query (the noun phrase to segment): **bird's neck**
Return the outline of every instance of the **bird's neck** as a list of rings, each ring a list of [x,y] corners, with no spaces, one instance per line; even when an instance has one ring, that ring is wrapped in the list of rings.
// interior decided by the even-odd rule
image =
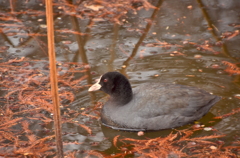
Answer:
[[[128,103],[132,100],[133,96],[132,88],[131,87],[130,83],[127,83],[121,86],[116,86],[113,92],[110,97],[111,99],[112,100],[118,104],[119,105],[124,105]]]

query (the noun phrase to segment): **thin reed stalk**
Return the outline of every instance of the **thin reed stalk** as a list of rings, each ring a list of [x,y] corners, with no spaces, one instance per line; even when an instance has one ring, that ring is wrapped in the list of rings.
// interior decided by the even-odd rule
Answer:
[[[51,88],[51,92],[53,101],[54,117],[55,134],[57,150],[57,157],[59,158],[63,158],[63,147],[62,138],[61,125],[60,106],[58,91],[58,82],[57,78],[56,61],[54,45],[54,36],[53,17],[52,0],[46,0],[46,10],[47,26],[47,30],[48,46],[48,50],[50,66],[50,72]]]

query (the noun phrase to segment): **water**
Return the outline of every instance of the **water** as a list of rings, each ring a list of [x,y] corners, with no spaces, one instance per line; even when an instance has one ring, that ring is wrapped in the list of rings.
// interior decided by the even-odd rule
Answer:
[[[114,23],[110,16],[101,18],[94,14],[92,20],[88,19],[89,7],[84,16],[64,5],[55,4],[55,42],[57,60],[63,62],[76,62],[89,64],[90,68],[86,73],[88,77],[81,83],[84,85],[91,84],[102,74],[109,71],[119,71],[128,77],[133,88],[143,83],[151,82],[174,83],[199,87],[223,98],[211,109],[209,114],[203,117],[200,121],[204,126],[210,126],[226,136],[222,139],[226,145],[231,145],[233,141],[239,140],[239,134],[240,126],[238,122],[239,112],[221,120],[213,120],[213,116],[219,116],[230,112],[234,109],[239,108],[239,99],[234,96],[239,95],[240,86],[239,75],[232,75],[224,71],[227,66],[221,61],[227,61],[231,63],[238,63],[240,55],[239,41],[240,37],[237,33],[239,26],[240,3],[236,1],[222,1],[218,2],[212,1],[151,1],[153,5],[158,7],[158,11],[153,9],[130,11],[120,19],[120,24]],[[30,0],[26,3],[18,1],[12,3],[15,14],[10,14],[11,9],[9,1],[1,1],[2,15],[11,19],[5,20],[1,19],[1,26],[2,31],[0,41],[0,57],[6,61],[18,57],[25,57],[29,59],[48,60],[44,8],[42,2]],[[99,120],[85,115],[73,116],[73,120],[88,127],[93,131],[90,135],[87,130],[75,123],[63,123],[63,142],[78,142],[64,144],[64,151],[71,151],[78,150],[78,157],[85,156],[94,151],[105,156],[122,152],[113,143],[112,139],[118,135],[131,138],[143,139],[147,136],[151,138],[168,135],[172,130],[149,132],[139,138],[136,133],[117,131],[101,126]],[[101,108],[94,109],[95,103],[107,95],[101,92],[87,93],[88,86],[75,92],[75,100],[66,108],[62,108],[62,112],[71,109],[80,112],[86,111],[97,117]],[[206,130],[195,134],[196,137],[210,135]],[[43,130],[41,126],[33,126],[32,131]],[[51,134],[42,132],[37,134],[41,137]],[[86,2],[79,4],[80,9],[83,5],[92,6]],[[85,74],[79,73],[74,76],[78,79]],[[43,128],[52,130],[53,126],[51,124]],[[35,10],[30,13],[22,13],[28,9]],[[82,36],[69,31],[81,32]],[[42,66],[46,63],[40,61],[38,65]],[[75,7],[77,2],[73,2]],[[209,124],[211,120],[215,122]]]

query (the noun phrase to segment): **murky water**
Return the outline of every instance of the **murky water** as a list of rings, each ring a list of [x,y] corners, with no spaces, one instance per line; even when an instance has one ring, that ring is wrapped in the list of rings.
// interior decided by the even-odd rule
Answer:
[[[68,12],[60,5],[55,5],[55,12],[56,46],[57,60],[64,62],[79,62],[88,63],[91,67],[88,73],[89,78],[84,80],[84,84],[91,84],[102,74],[109,71],[119,71],[128,77],[133,87],[136,87],[142,83],[151,82],[174,83],[193,86],[201,88],[216,95],[221,96],[222,100],[215,105],[210,111],[211,112],[199,121],[206,126],[211,126],[219,132],[227,136],[222,139],[227,144],[240,139],[239,134],[240,129],[239,120],[240,114],[238,113],[217,121],[211,124],[209,122],[213,117],[228,113],[235,109],[240,107],[239,99],[234,96],[240,96],[240,86],[239,75],[231,75],[223,70],[227,67],[221,61],[227,61],[233,63],[238,63],[240,56],[239,34],[233,36],[240,27],[240,21],[239,17],[240,13],[240,1],[233,0],[227,1],[191,1],[183,0],[179,1],[169,0],[167,1],[152,1],[152,3],[157,9],[141,10],[134,12],[129,11],[121,20],[121,24],[115,24],[111,21],[95,16],[90,20],[77,18]],[[10,14],[10,2],[6,0],[0,2],[2,13],[5,17],[13,18],[6,22],[1,18],[1,27],[2,31],[0,36],[1,58],[11,59],[17,57],[27,57],[31,59],[38,59],[47,60],[47,50],[44,5],[41,1],[35,1],[31,0],[26,3],[17,1],[12,4],[15,8],[15,12],[22,12],[27,9],[33,9],[34,13],[18,14]],[[86,116],[80,116],[74,119],[74,120],[89,127],[92,131],[91,136],[82,128],[73,124],[63,124],[64,140],[72,142],[76,141],[81,144],[75,145],[66,145],[64,150],[96,150],[108,155],[118,153],[117,148],[113,146],[112,140],[114,136],[119,135],[132,138],[137,138],[164,136],[170,133],[172,130],[159,131],[146,133],[143,137],[138,137],[136,133],[117,131],[101,126],[99,121]],[[81,111],[80,108],[89,109],[94,107],[95,102],[107,95],[101,92],[88,93],[86,88],[79,90],[75,95],[75,100],[70,106],[72,109]],[[209,135],[208,131],[196,133],[196,136],[200,136]],[[83,36],[66,31],[70,30],[87,34]],[[42,36],[31,36],[30,33],[37,33]],[[78,74],[80,78],[84,74]],[[89,26],[90,22],[94,24]]]

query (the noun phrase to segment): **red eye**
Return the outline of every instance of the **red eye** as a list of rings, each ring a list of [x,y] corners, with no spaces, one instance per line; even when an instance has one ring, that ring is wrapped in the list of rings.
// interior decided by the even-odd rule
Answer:
[[[108,79],[104,79],[103,82],[108,82]]]

